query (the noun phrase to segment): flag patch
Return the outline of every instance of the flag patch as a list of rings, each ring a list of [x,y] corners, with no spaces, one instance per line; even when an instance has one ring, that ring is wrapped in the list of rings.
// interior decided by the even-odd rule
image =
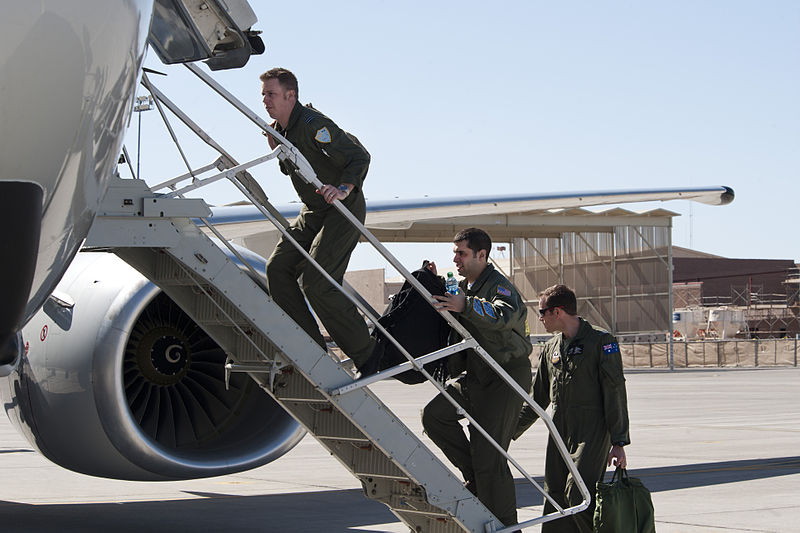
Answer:
[[[619,352],[618,342],[614,342],[604,345],[603,346],[603,350],[605,354],[610,354]]]
[[[506,296],[511,296],[511,291],[508,289],[504,287],[500,286],[498,286],[497,291],[500,294]]]
[[[487,302],[483,302],[483,308],[485,312],[486,315],[494,319],[496,319],[496,315],[491,303]]]

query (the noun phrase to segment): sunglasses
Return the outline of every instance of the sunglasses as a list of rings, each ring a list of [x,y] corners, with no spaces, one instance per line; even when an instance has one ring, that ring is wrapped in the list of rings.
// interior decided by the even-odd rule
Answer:
[[[563,308],[563,306],[551,306],[549,307],[537,309],[541,317],[544,317],[548,311],[558,308]]]

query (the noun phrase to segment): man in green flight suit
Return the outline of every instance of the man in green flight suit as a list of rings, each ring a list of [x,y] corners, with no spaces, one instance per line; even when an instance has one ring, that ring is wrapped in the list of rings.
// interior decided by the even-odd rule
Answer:
[[[463,277],[458,295],[435,296],[440,302],[436,308],[454,312],[458,320],[490,355],[525,391],[529,390],[532,378],[529,356],[532,348],[526,333],[527,309],[517,289],[488,262],[492,239],[482,230],[470,227],[454,236],[454,260],[459,274]],[[467,486],[494,515],[506,525],[517,524],[516,496],[514,482],[506,460],[477,430],[472,430],[468,440],[459,422],[464,416],[440,393],[423,409],[422,420],[425,432],[463,474]],[[452,355],[449,362],[451,375],[457,375],[466,370],[466,374],[447,387],[447,391],[503,449],[507,450],[516,427],[523,400],[476,352],[470,350]]]
[[[630,443],[626,392],[621,356],[616,339],[609,333],[593,326],[577,315],[577,300],[574,292],[565,285],[555,285],[540,293],[539,318],[548,332],[556,334],[543,347],[532,391],[533,400],[544,409],[553,404],[552,418],[592,496],[591,504],[587,509],[574,515],[544,523],[541,533],[562,532],[592,533],[593,529],[594,497],[596,482],[602,479],[607,466],[613,465],[626,467],[626,455],[623,447]],[[583,499],[553,440],[549,438],[546,455],[544,488],[560,506],[567,507],[579,504]],[[539,417],[527,403],[522,409],[514,439],[518,438]],[[546,500],[543,514],[554,512],[555,508]]]
[[[274,68],[261,75],[263,102],[269,115],[274,119],[273,127],[298,149],[309,162],[323,185],[320,189],[306,183],[296,171],[284,162],[280,163],[281,172],[289,175],[303,205],[297,218],[290,226],[289,233],[328,273],[332,278],[341,284],[351,254],[360,237],[358,230],[331,205],[338,198],[362,224],[366,213],[365,200],[362,189],[370,161],[370,155],[355,137],[339,128],[333,121],[309,105],[305,107],[298,102],[298,83],[293,73],[284,68]],[[325,342],[316,322],[303,298],[304,294],[334,341],[359,367],[368,359],[375,347],[367,326],[354,305],[339,291],[285,238],[281,239],[267,263],[266,271],[271,297],[325,350]],[[276,140],[268,136],[270,147],[276,148]],[[302,276],[302,293],[297,281]]]

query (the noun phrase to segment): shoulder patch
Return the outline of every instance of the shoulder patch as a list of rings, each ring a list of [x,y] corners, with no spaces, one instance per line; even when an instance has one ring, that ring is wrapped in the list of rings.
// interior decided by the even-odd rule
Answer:
[[[490,302],[484,301],[483,304],[483,308],[485,312],[486,315],[494,319],[497,319],[496,314]]]
[[[497,293],[505,296],[509,296],[509,298],[512,294],[510,290],[504,287],[500,286],[498,286],[497,291]]]
[[[619,347],[617,342],[611,342],[613,343],[606,344],[602,346],[603,350],[605,354],[610,354],[619,352]]]
[[[483,307],[480,300],[474,297],[473,302],[473,311],[479,316],[484,316]]]
[[[322,143],[331,143],[331,136],[326,126],[316,131],[315,140]]]

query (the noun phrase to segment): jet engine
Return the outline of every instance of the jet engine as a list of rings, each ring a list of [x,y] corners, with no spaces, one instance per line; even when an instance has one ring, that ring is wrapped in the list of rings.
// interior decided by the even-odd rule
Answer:
[[[113,254],[100,252],[80,252],[51,297],[23,330],[26,352],[16,370],[0,381],[0,392],[10,419],[34,447],[53,462],[74,471],[101,477],[132,480],[177,480],[221,475],[250,469],[272,461],[289,451],[306,432],[246,374],[232,373],[227,387],[224,376],[225,352],[159,288]],[[258,272],[264,272],[264,260],[247,251],[241,251]]]

